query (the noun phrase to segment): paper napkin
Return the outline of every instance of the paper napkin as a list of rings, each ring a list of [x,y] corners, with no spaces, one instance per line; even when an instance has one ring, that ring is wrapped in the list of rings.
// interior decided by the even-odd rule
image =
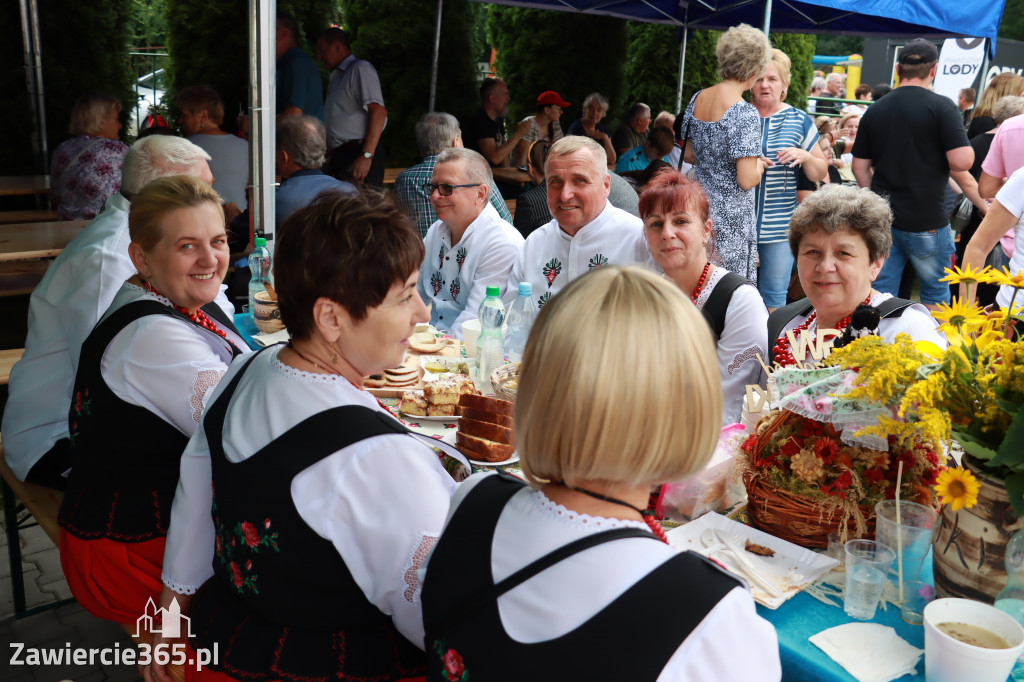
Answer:
[[[917,664],[924,651],[913,646],[897,635],[896,631],[891,627],[870,623],[849,623],[827,629],[810,637],[809,641],[829,656],[860,682],[887,682],[915,672]]]

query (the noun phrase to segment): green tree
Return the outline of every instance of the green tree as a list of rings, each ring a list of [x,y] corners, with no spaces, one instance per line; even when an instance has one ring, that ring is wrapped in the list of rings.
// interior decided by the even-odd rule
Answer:
[[[814,55],[817,36],[808,34],[786,33],[776,33],[769,36],[773,46],[787,54],[791,61],[791,80],[785,102],[798,109],[806,109],[807,101],[807,91],[813,76],[813,69],[812,59]]]
[[[130,0],[129,45],[134,48],[165,47],[167,38],[166,0]]]
[[[827,56],[846,56],[852,54],[863,54],[864,46],[864,36],[821,35],[817,36],[816,53]]]
[[[397,0],[343,0],[345,27],[350,35],[354,55],[371,62],[379,74],[389,121],[383,137],[389,166],[403,166],[418,162],[420,158],[415,142],[414,124],[428,110],[436,20],[437,3],[418,3],[412,12],[408,3]],[[443,9],[435,110],[450,112],[464,123],[476,107],[477,95],[474,55],[478,54],[475,24],[478,8],[466,0],[446,0]]]
[[[998,37],[1024,41],[1024,0],[1006,0],[1004,9],[998,31]]]
[[[630,102],[644,102],[650,106],[655,116],[661,109],[676,112],[675,102],[678,78],[680,42],[680,31],[676,26],[631,21],[627,23],[628,53],[625,69],[627,87],[626,100]]]
[[[610,107],[607,123],[612,129],[624,118],[626,103],[625,63],[627,50],[626,25],[625,20],[567,12],[488,6],[487,33],[497,52],[495,68],[508,84],[512,97],[509,119],[515,121],[534,113],[537,97],[542,91],[555,90],[571,104],[561,121],[563,129],[580,116],[583,98],[596,90],[609,99]]]

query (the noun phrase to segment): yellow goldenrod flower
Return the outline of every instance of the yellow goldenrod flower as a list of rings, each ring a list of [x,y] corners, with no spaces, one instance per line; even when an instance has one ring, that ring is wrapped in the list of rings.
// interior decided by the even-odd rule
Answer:
[[[958,298],[954,298],[951,305],[940,303],[937,310],[932,312],[932,316],[936,319],[949,324],[955,327],[961,327],[967,323],[976,324],[982,323],[987,319],[982,308],[974,304],[968,305],[961,302]]]
[[[987,279],[991,283],[1012,287],[1018,289],[1024,289],[1024,271],[1019,271],[1015,274],[1011,275],[1008,268],[1004,266],[1003,270],[993,270]]]
[[[963,269],[955,265],[953,269],[947,268],[943,271],[948,275],[938,281],[947,282],[951,284],[963,284],[968,285],[982,283],[988,283],[991,275],[991,266],[986,266],[979,270],[973,270],[970,265]]]
[[[948,468],[939,474],[934,487],[943,504],[949,504],[954,512],[962,509],[968,509],[976,505],[980,485],[973,475],[969,470],[956,468]]]

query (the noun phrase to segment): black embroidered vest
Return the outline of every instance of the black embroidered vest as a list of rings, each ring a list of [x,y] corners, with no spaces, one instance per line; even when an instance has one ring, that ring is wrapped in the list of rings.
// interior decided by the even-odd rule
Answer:
[[[99,323],[83,344],[69,415],[70,449],[72,470],[59,515],[59,524],[74,536],[85,539],[105,538],[123,542],[139,542],[165,536],[170,518],[171,505],[178,480],[180,458],[189,439],[176,428],[145,408],[127,403],[116,396],[103,381],[100,369],[102,356],[116,335],[135,320],[151,315],[168,315],[201,329],[186,316],[161,302],[143,300],[127,304]]]
[[[497,603],[498,596],[560,560],[603,541],[633,536],[655,538],[649,532],[636,529],[618,529],[586,537],[538,560],[496,586],[492,579],[491,548],[498,519],[508,500],[523,487],[522,481],[501,475],[480,481],[457,508],[430,557],[422,594],[429,682],[477,681],[497,682],[586,680],[590,682],[610,681],[654,682],[684,639],[739,581],[699,555],[687,551],[665,562],[579,627],[559,638],[528,644],[515,641],[503,629]],[[657,614],[657,626],[652,621],[652,614]]]
[[[213,517],[216,533],[213,575],[194,597],[191,608],[194,647],[211,649],[217,642],[221,662],[211,668],[244,680],[325,680],[370,679],[386,682],[424,673],[424,654],[395,629],[391,618],[370,602],[356,583],[336,547],[312,530],[296,511],[290,490],[295,475],[343,447],[377,435],[409,433],[401,424],[379,412],[362,406],[337,407],[314,415],[294,427],[242,462],[232,463],[224,455],[222,432],[228,406],[248,365],[248,360],[208,409],[203,424],[210,450],[214,492]]]

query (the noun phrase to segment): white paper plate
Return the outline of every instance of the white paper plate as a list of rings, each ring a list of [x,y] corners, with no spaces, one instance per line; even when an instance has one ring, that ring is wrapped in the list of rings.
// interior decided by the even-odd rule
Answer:
[[[446,416],[432,416],[410,415],[400,411],[399,411],[402,417],[411,421],[440,422],[453,423],[459,420],[461,417],[460,415]]]
[[[470,458],[469,461],[473,464],[479,466],[489,466],[498,467],[516,463],[521,459],[515,450],[512,455],[507,459],[502,461],[494,462],[483,461]]]
[[[761,572],[782,590],[783,596],[774,598],[751,583],[751,593],[757,602],[771,609],[776,609],[819,577],[838,565],[838,561],[823,554],[819,554],[751,527],[741,524],[715,512],[710,512],[697,519],[666,533],[670,543],[675,549],[698,551],[705,549],[700,536],[708,528],[728,532],[742,544],[746,539],[775,551],[775,557],[763,557],[750,554]],[[731,570],[739,568],[733,565],[730,553],[726,552],[713,557]],[[736,574],[743,575],[742,570],[735,570]]]

